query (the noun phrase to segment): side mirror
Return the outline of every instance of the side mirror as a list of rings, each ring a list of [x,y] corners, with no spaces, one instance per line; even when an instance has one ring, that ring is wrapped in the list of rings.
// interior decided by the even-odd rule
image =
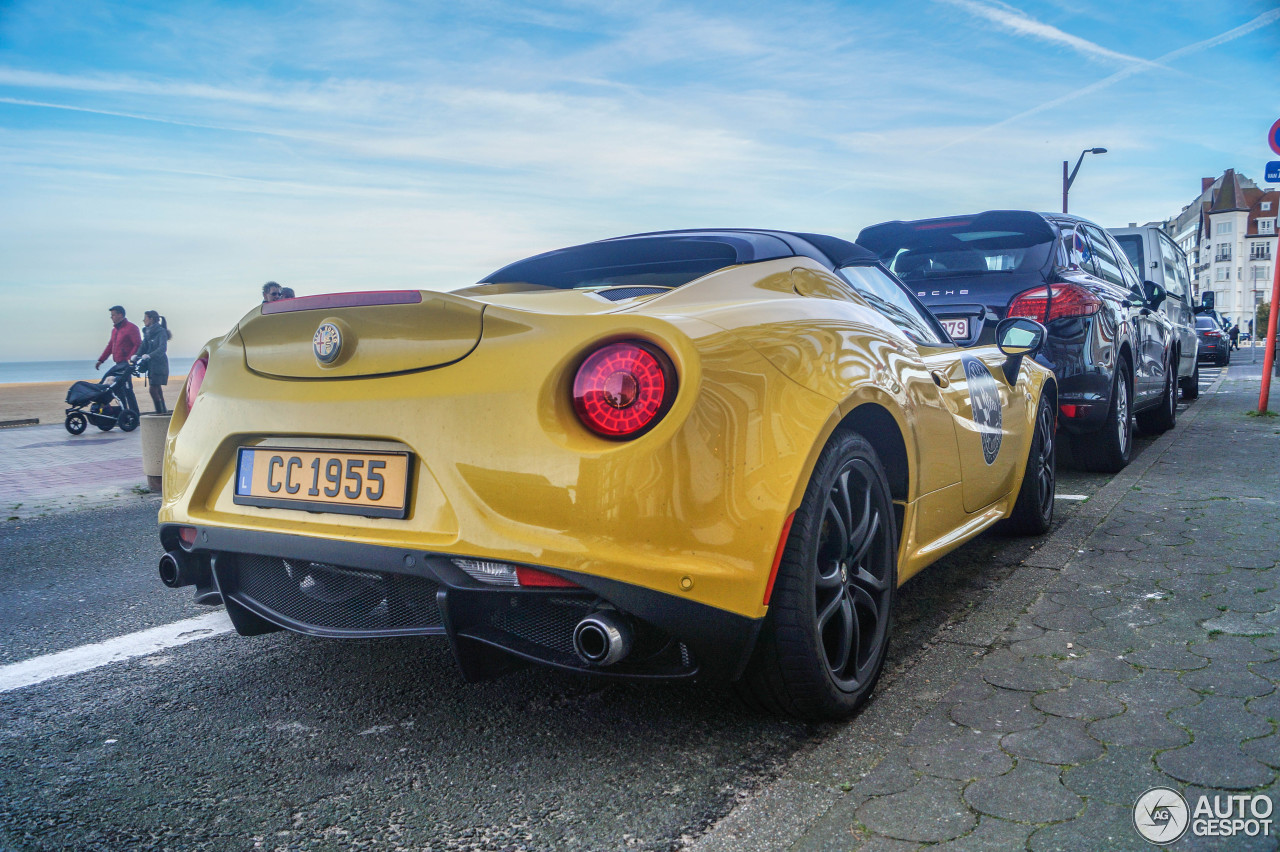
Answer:
[[[1008,385],[1016,384],[1023,356],[1033,355],[1041,348],[1047,335],[1047,329],[1041,323],[1026,317],[1011,317],[1003,320],[997,325],[995,337],[998,348],[1007,356],[1003,368]]]
[[[1146,302],[1153,309],[1157,309],[1160,305],[1167,297],[1167,291],[1155,282],[1150,280],[1143,281],[1143,289]]]

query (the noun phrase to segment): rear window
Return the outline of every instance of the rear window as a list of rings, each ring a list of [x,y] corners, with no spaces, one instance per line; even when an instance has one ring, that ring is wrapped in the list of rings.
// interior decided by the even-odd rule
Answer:
[[[1138,271],[1139,277],[1144,277],[1146,268],[1144,260],[1143,241],[1140,235],[1113,235],[1112,235],[1124,252],[1134,269]]]
[[[908,282],[971,275],[1036,271],[1044,266],[1054,248],[1055,233],[1042,218],[1026,212],[983,213],[977,216],[912,222],[888,223],[864,230],[857,241],[872,249],[898,277]]]
[[[620,287],[653,287],[674,288],[723,268],[745,262],[763,259],[759,238],[685,236],[650,237],[610,240],[550,252],[511,264],[483,279],[480,284],[517,284],[559,289],[596,289]],[[792,252],[780,241],[774,240],[778,245],[775,253],[765,246],[764,255],[786,256]]]
[[[1215,330],[1219,328],[1218,324],[1210,317],[1201,316],[1196,318],[1196,326],[1197,330]]]

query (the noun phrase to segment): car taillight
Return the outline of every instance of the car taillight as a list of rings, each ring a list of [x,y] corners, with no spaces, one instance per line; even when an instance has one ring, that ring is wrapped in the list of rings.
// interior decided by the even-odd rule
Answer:
[[[579,588],[578,584],[553,574],[524,566],[518,564],[515,569],[519,587],[531,588]]]
[[[194,362],[189,371],[186,383],[186,401],[188,412],[193,407],[207,369],[208,356],[202,356]]]
[[[1220,338],[1224,336],[1221,332],[1217,331],[1210,330],[1204,332],[1206,337]]]
[[[573,383],[573,401],[576,413],[584,425],[600,436],[620,439],[637,437],[657,423],[670,407],[676,392],[675,371],[666,355],[654,346],[636,341],[624,341],[606,345],[590,354],[579,367]]]
[[[1098,312],[1102,306],[1101,299],[1085,288],[1071,284],[1056,284],[1048,287],[1044,286],[1033,288],[1016,295],[1010,304],[1007,316],[1023,316],[1032,318],[1042,323],[1064,318],[1089,316]]]

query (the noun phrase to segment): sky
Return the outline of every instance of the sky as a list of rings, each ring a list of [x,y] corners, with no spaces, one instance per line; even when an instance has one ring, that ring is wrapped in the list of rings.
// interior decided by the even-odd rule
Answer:
[[[276,280],[302,295],[349,290],[464,287],[509,262],[543,251],[627,233],[687,227],[757,227],[816,231],[849,238],[875,222],[1009,208],[1056,210],[1061,206],[1062,162],[1092,147],[1071,190],[1071,210],[1109,228],[1167,219],[1199,195],[1201,178],[1233,168],[1260,183],[1268,160],[1267,131],[1280,116],[1280,5],[1270,2],[910,0],[903,2],[504,2],[244,2],[0,0],[0,300],[5,316],[0,361],[96,358],[110,334],[109,306],[122,303],[136,322],[150,308],[168,317],[173,355],[192,356],[258,304],[263,282]]]

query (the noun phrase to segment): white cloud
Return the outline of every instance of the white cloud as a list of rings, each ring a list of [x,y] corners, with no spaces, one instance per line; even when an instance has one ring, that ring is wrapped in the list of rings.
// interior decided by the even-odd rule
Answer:
[[[1216,47],[1247,35],[1280,20],[1280,7],[1259,15],[1250,21],[1211,38],[1202,40],[1159,56],[1151,66],[1135,66],[1124,69],[1089,85],[1073,89],[1065,94],[1047,101],[955,140],[944,147],[962,144],[1032,116],[1050,111],[1083,97],[1094,95],[1128,78],[1187,56]],[[941,2],[954,2],[954,0],[941,0]]]
[[[1008,32],[1069,48],[1085,56],[1129,65],[1157,67],[1146,60],[1111,50],[1102,46],[1030,17],[1020,10],[1003,3],[986,3],[975,0],[935,0],[938,2],[953,6],[991,23]]]

